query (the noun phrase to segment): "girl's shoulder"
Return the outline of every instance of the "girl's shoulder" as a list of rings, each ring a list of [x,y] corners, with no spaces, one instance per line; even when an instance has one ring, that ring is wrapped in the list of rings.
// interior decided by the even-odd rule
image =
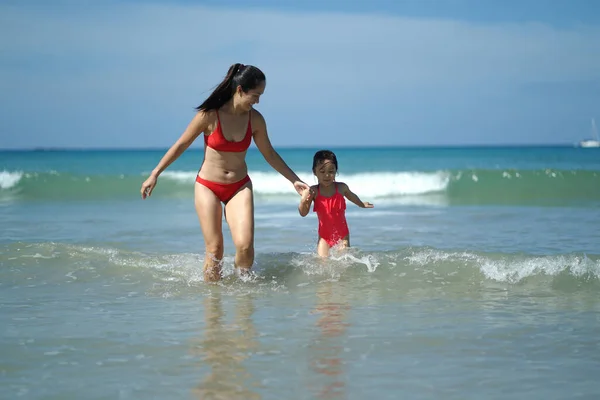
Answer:
[[[309,190],[312,196],[312,198],[315,198],[317,195],[319,191],[319,185],[317,184],[309,187]]]
[[[340,193],[344,194],[348,189],[348,187],[346,183],[342,182],[336,182],[337,188]]]

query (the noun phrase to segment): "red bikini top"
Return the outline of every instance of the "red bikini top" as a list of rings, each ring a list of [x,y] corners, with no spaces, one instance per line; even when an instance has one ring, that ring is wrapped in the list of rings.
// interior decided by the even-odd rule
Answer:
[[[252,137],[251,116],[250,112],[246,134],[241,141],[228,141],[223,135],[220,121],[218,111],[216,111],[217,115],[217,126],[213,132],[209,135],[204,137],[205,144],[217,151],[230,152],[242,152],[247,150],[251,143]]]

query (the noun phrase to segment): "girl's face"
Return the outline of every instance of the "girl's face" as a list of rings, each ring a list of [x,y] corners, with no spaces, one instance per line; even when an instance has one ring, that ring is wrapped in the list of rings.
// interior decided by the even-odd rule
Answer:
[[[316,176],[319,183],[324,186],[329,186],[335,182],[335,177],[337,173],[337,170],[334,163],[329,160],[325,160],[318,163],[314,171],[315,176]]]

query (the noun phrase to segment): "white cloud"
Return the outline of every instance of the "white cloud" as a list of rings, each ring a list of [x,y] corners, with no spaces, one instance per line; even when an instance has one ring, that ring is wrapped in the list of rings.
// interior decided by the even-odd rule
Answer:
[[[596,27],[583,27],[573,30],[562,30],[538,24],[502,25],[481,25],[458,21],[413,19],[383,15],[299,14],[253,10],[233,10],[192,6],[130,5],[110,5],[104,12],[59,14],[31,14],[17,8],[3,7],[1,50],[6,54],[14,53],[57,56],[59,62],[74,59],[93,60],[110,69],[140,67],[155,73],[169,73],[176,65],[187,76],[196,75],[206,68],[212,73],[226,70],[223,62],[236,59],[236,50],[246,54],[260,65],[266,64],[283,73],[302,67],[318,82],[345,82],[360,73],[369,85],[381,82],[384,75],[396,84],[446,83],[450,74],[453,81],[470,82],[487,79],[502,80],[558,79],[575,77],[597,79],[600,68],[600,29]],[[323,74],[321,68],[333,74]]]
[[[241,10],[195,6],[113,4],[87,11],[83,7],[70,12],[42,11],[0,5],[0,48],[4,61],[0,62],[0,84],[7,95],[24,101],[40,91],[50,97],[73,105],[85,98],[137,101],[143,99],[160,107],[160,103],[195,104],[222,78],[230,64],[237,61],[260,66],[267,73],[269,106],[278,109],[298,106],[310,102],[315,107],[345,107],[358,104],[366,99],[393,99],[396,93],[405,98],[416,95],[468,90],[484,93],[500,92],[534,82],[594,81],[600,79],[600,27],[582,26],[567,30],[536,24],[506,24],[486,25],[460,21],[405,18],[397,16],[332,13],[290,13],[250,9]]]

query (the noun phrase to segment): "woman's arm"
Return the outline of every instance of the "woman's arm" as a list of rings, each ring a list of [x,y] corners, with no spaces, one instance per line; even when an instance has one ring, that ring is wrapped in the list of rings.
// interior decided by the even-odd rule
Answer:
[[[207,127],[209,118],[205,112],[201,111],[196,114],[183,133],[180,137],[165,154],[158,164],[152,172],[152,176],[158,177],[161,173],[181,155]]]
[[[373,204],[372,204],[368,202],[363,202],[356,194],[352,192],[346,184],[342,182],[338,183],[338,190],[349,200],[355,204],[359,207],[364,208],[374,208]]]
[[[293,183],[298,194],[302,195],[303,191],[309,189],[308,185],[301,180],[289,167],[275,150],[272,145],[268,136],[265,119],[258,111],[254,110],[253,126],[254,130],[253,135],[255,144],[267,162],[279,173],[292,183]]]
[[[141,195],[143,199],[151,195],[153,190],[156,185],[158,176],[184,152],[204,130],[208,127],[209,119],[205,112],[198,112],[194,117],[178,140],[172,145],[159,162],[145,182],[142,184],[141,191]]]

